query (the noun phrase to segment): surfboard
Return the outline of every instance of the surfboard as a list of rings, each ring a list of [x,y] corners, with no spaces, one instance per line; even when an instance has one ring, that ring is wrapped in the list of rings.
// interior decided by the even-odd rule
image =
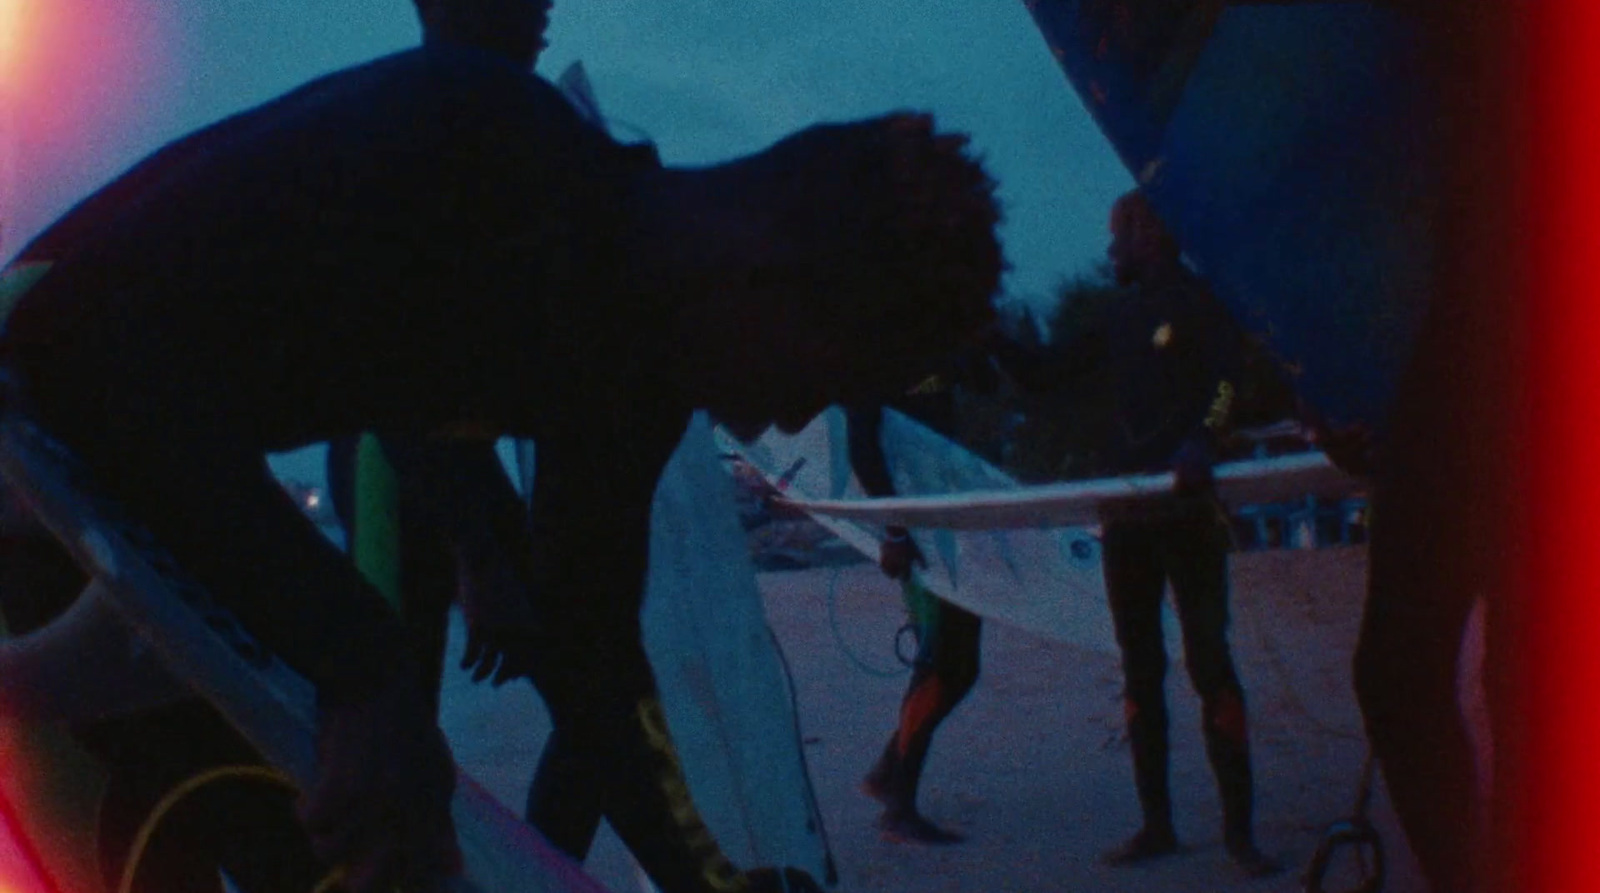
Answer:
[[[918,529],[911,532],[929,566],[915,571],[919,583],[939,597],[975,613],[1051,638],[1106,653],[1116,653],[1101,567],[1100,544],[1095,530],[1080,526],[1048,528],[942,530]],[[793,437],[771,432],[746,445],[719,428],[719,446],[744,459],[789,498],[804,506],[815,500],[860,499],[865,496],[849,465],[845,413],[833,406]],[[902,414],[889,409],[884,416],[882,440],[897,492],[916,495],[1018,489],[1016,481],[979,457]],[[877,560],[882,533],[860,520],[815,513],[815,520],[867,557]]]
[[[642,616],[646,648],[657,677],[661,699],[695,804],[730,859],[740,867],[795,866],[824,881],[836,875],[802,749],[797,707],[778,644],[767,624],[756,575],[735,508],[733,484],[719,463],[709,423],[701,412],[695,416],[663,474],[654,498],[646,601]]]
[[[353,496],[355,518],[353,542],[349,545],[348,554],[366,579],[374,585],[396,611],[402,611],[401,565],[399,553],[401,541],[398,487],[393,467],[385,455],[376,434],[364,433],[358,440],[355,460]]]
[[[1431,281],[1433,215],[1441,185],[1431,155],[1437,140],[1416,25],[1401,4],[1369,1],[1240,3],[1217,0],[1024,0],[1052,52],[1096,123],[1177,236],[1185,252],[1244,326],[1258,332],[1296,370],[1296,389],[1330,419],[1381,428],[1426,307]]]
[[[1168,472],[1018,488],[967,491],[940,496],[859,499],[787,499],[788,503],[811,514],[871,523],[963,530],[1008,529],[1099,524],[1106,510],[1135,514],[1153,509],[1174,490],[1174,474]],[[1307,494],[1337,500],[1363,492],[1363,483],[1339,470],[1319,451],[1220,464],[1214,468],[1217,495],[1228,508],[1304,498]]]
[[[646,597],[640,621],[668,723],[695,805],[727,855],[740,867],[784,865],[802,868],[818,879],[834,878],[836,871],[800,742],[798,716],[779,645],[768,628],[753,565],[738,523],[732,485],[718,462],[709,422],[697,413],[664,470],[654,498]],[[530,441],[516,442],[511,469],[525,498],[537,483],[537,447]],[[644,890],[652,890],[641,869],[637,875]]]
[[[0,418],[0,470],[14,491],[94,579],[79,599],[99,599],[111,606],[160,658],[168,673],[192,686],[195,694],[211,703],[268,761],[305,789],[314,784],[318,764],[314,744],[315,714],[313,688],[248,634],[242,625],[181,571],[144,530],[121,514],[115,506],[95,496],[74,471],[71,454],[26,420],[13,414]],[[457,891],[524,891],[528,893],[603,893],[603,888],[462,772],[451,806],[466,863],[463,875],[452,882]]]

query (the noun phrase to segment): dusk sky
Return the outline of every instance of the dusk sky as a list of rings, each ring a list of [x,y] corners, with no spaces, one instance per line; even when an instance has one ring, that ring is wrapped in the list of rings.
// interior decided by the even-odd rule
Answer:
[[[929,109],[943,127],[969,131],[1000,182],[1007,218],[1003,238],[1014,269],[1007,291],[1038,302],[1058,279],[1095,263],[1104,250],[1106,208],[1131,183],[1055,64],[1020,0],[833,0],[677,0],[558,0],[540,73],[553,78],[575,59],[583,60],[603,107],[623,138],[642,133],[656,141],[668,163],[703,164],[752,151],[816,121],[865,117],[898,108]],[[0,255],[8,257],[70,204],[173,137],[282,92],[320,74],[414,44],[420,35],[409,0],[0,0],[0,216],[5,230]]]
[[[1070,88],[1020,0],[675,0],[557,0],[540,73],[554,79],[572,60],[583,60],[602,107],[623,139],[648,134],[669,164],[702,164],[757,150],[789,132],[819,121],[866,117],[899,108],[928,109],[943,128],[968,131],[998,181],[1006,216],[1002,236],[1013,269],[1005,290],[1041,308],[1058,279],[1085,270],[1104,256],[1107,208],[1132,182]],[[8,258],[71,204],[171,138],[278,94],[318,75],[417,43],[420,34],[410,1],[401,0],[0,0],[0,258]]]

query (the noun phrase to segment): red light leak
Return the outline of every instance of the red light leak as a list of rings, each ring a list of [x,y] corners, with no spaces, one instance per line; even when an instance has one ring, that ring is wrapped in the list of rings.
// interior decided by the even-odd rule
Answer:
[[[27,839],[25,819],[29,807],[18,798],[26,799],[27,784],[20,781],[30,771],[29,748],[24,747],[16,729],[8,724],[0,723],[0,893],[61,893],[61,889],[47,873],[48,869],[34,841]]]
[[[19,841],[14,838],[8,828],[0,827],[0,893],[47,893],[50,889],[46,882],[34,870]]]
[[[1525,300],[1533,315],[1531,384],[1525,389],[1535,408],[1529,521],[1536,525],[1528,593],[1531,691],[1526,710],[1531,745],[1529,818],[1537,825],[1528,842],[1529,889],[1589,889],[1600,866],[1594,835],[1600,828],[1600,769],[1593,760],[1600,723],[1588,699],[1600,679],[1600,649],[1596,648],[1600,611],[1593,560],[1600,482],[1595,463],[1600,447],[1595,403],[1600,389],[1600,354],[1593,341],[1597,323],[1595,247],[1600,238],[1597,214],[1600,186],[1595,167],[1600,135],[1594,124],[1600,103],[1600,73],[1593,56],[1600,30],[1600,6],[1586,0],[1565,0],[1527,6],[1532,86],[1526,91],[1533,126],[1528,138],[1532,223],[1521,231],[1533,263]]]

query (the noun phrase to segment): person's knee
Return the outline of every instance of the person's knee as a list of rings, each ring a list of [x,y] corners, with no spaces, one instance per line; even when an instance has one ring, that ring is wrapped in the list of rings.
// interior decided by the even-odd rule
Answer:
[[[1195,691],[1204,704],[1230,696],[1241,696],[1242,688],[1232,656],[1225,639],[1208,647],[1188,647],[1185,661],[1190,679]]]
[[[1405,703],[1428,672],[1423,655],[1408,654],[1393,637],[1369,629],[1362,632],[1352,659],[1352,683],[1358,706],[1369,721],[1405,709]]]
[[[939,674],[948,698],[953,703],[962,700],[975,686],[980,674],[980,662],[978,654],[973,653],[942,668]]]
[[[1152,715],[1157,712],[1164,713],[1165,705],[1164,678],[1160,673],[1153,675],[1128,675],[1125,680],[1123,695],[1125,711],[1131,719],[1134,714]]]
[[[1403,734],[1400,730],[1404,723],[1407,710],[1404,692],[1407,684],[1401,670],[1383,648],[1363,637],[1356,650],[1353,660],[1353,688],[1369,739],[1381,753],[1396,734]]]
[[[1390,741],[1415,738],[1417,730],[1437,728],[1441,723],[1458,722],[1460,717],[1456,679],[1456,655],[1447,649],[1408,647],[1390,637],[1364,635],[1356,650],[1353,661],[1353,689],[1369,735],[1380,748]]]
[[[1125,649],[1122,662],[1125,685],[1125,696],[1142,701],[1154,696],[1159,698],[1166,680],[1167,662],[1163,650]]]
[[[1202,705],[1203,722],[1208,733],[1215,733],[1224,739],[1235,744],[1244,745],[1248,740],[1248,726],[1246,705],[1242,690],[1236,685],[1220,687],[1203,698]]]
[[[1154,689],[1125,689],[1122,702],[1124,723],[1127,729],[1136,736],[1144,734],[1152,734],[1164,736],[1168,727],[1168,716],[1163,691],[1158,687]]]

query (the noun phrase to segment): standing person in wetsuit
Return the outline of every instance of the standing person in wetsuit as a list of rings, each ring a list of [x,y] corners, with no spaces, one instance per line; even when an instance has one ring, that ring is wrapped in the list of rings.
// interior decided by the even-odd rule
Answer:
[[[1253,834],[1253,789],[1244,697],[1228,645],[1228,525],[1213,492],[1210,470],[1230,420],[1244,348],[1241,334],[1210,290],[1182,265],[1178,244],[1140,191],[1121,197],[1112,208],[1109,257],[1124,293],[1110,309],[1101,331],[1086,332],[1083,343],[1064,348],[1081,372],[1100,367],[1115,394],[1113,416],[1103,452],[1119,475],[1172,469],[1177,475],[1176,495],[1157,509],[1138,508],[1138,516],[1105,518],[1102,556],[1108,599],[1125,675],[1124,702],[1143,826],[1133,837],[1104,856],[1111,865],[1137,862],[1177,851],[1168,778],[1168,720],[1163,686],[1167,662],[1161,618],[1164,590],[1170,580],[1184,640],[1185,665],[1202,703],[1203,736],[1222,802],[1225,846],[1232,859],[1253,876],[1273,874],[1281,867],[1258,851]]]
[[[925,562],[919,548],[904,527],[888,525],[880,550],[879,566],[888,577],[899,580],[918,642],[911,679],[901,703],[897,727],[861,784],[864,792],[885,804],[877,825],[891,841],[948,844],[963,841],[962,835],[938,826],[919,813],[916,803],[920,781],[936,729],[974,687],[980,670],[982,618],[931,594],[912,579],[913,565]],[[997,374],[986,354],[974,352],[961,355],[942,372],[931,375],[904,395],[882,405],[847,407],[847,435],[851,465],[868,496],[884,497],[897,495],[882,442],[883,409],[896,408],[948,438],[956,436],[955,386],[966,385],[988,393],[995,390]]]
[[[639,630],[652,490],[693,409],[703,406],[751,431],[773,422],[795,431],[823,406],[894,393],[989,322],[1001,265],[991,184],[956,136],[936,135],[928,116],[908,114],[808,129],[750,157],[711,168],[672,171],[584,123],[552,87],[492,53],[433,43],[336,73],[172,143],[75,208],[25,249],[16,262],[41,272],[0,332],[0,357],[31,417],[81,458],[91,484],[119,502],[264,643],[318,687],[321,772],[303,812],[319,855],[346,866],[357,892],[437,880],[459,864],[447,807],[455,773],[398,620],[350,562],[304,517],[267,471],[262,454],[373,430],[420,438],[449,429],[536,439],[541,467],[527,553],[482,512],[456,516],[475,536],[460,543],[525,554],[534,632],[484,643],[501,670],[530,677],[595,774],[606,817],[666,891],[751,889],[686,816],[680,769],[663,730]]]

